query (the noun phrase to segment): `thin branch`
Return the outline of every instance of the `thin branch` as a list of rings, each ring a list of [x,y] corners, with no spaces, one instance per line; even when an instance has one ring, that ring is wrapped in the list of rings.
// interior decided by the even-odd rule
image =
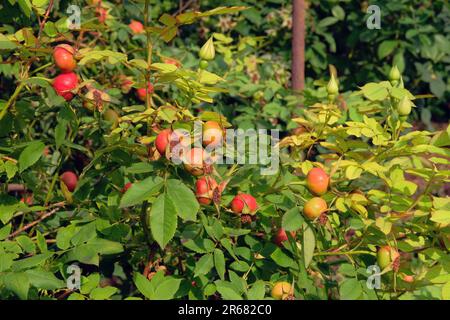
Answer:
[[[40,218],[28,224],[16,231],[10,234],[8,237],[10,239],[14,238],[21,233],[33,227],[38,224],[45,219],[53,215],[58,211],[59,211],[62,206],[66,203],[62,202],[57,204],[59,204],[59,206],[58,207],[48,212],[41,215],[40,214]]]

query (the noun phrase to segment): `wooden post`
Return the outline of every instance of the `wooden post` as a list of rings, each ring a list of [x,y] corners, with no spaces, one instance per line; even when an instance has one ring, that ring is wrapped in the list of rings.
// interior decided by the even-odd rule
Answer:
[[[292,21],[293,25],[292,38],[292,89],[295,91],[301,91],[304,89],[305,81],[305,0],[293,0],[293,6]]]

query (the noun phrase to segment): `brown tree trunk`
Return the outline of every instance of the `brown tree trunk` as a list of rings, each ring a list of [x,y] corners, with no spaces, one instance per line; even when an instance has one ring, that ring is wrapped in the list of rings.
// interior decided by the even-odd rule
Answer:
[[[292,38],[292,89],[295,91],[300,91],[304,89],[305,81],[305,0],[293,0],[293,6],[292,21],[293,25]]]

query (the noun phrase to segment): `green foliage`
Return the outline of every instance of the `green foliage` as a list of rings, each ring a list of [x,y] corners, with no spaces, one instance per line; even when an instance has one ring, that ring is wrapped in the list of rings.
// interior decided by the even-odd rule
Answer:
[[[68,30],[64,15],[68,1],[56,1],[47,18],[48,1],[7,1],[0,8],[2,25],[0,36],[0,183],[0,299],[122,299],[270,299],[270,291],[278,280],[293,284],[295,299],[449,299],[450,203],[441,186],[449,183],[449,127],[435,132],[414,130],[408,120],[409,108],[417,109],[422,99],[406,88],[424,85],[413,80],[421,63],[432,66],[444,81],[447,55],[438,54],[446,40],[436,29],[406,33],[406,40],[394,36],[388,27],[380,38],[360,28],[352,34],[346,30],[360,22],[352,3],[310,2],[308,11],[314,27],[308,35],[308,70],[320,80],[309,82],[301,97],[290,93],[288,79],[289,6],[281,7],[281,1],[231,1],[230,7],[215,7],[215,1],[209,1],[201,11],[170,14],[174,1],[162,1],[147,19],[152,21],[143,33],[134,34],[127,25],[130,19],[142,19],[144,4],[130,1],[121,8],[102,0],[106,20],[91,1],[82,4],[82,31]],[[194,134],[194,121],[218,121],[222,126],[296,128],[294,134],[282,133],[280,167],[275,175],[263,176],[258,165],[215,165],[204,174],[215,178],[222,189],[216,188],[210,205],[199,205],[195,178],[182,166],[168,160],[169,152],[160,155],[153,144],[162,128],[183,128]],[[52,49],[59,41],[75,46],[79,82],[72,100],[64,101],[49,84],[59,71],[53,66]],[[303,218],[303,205],[313,197],[304,180],[311,167],[322,167],[332,180],[323,198],[329,206],[316,221]],[[376,264],[377,247],[388,246],[401,253],[400,259],[381,272],[381,288],[373,290],[366,285],[368,267]],[[230,209],[230,201],[239,193],[251,194],[259,204],[255,216],[237,215]],[[420,64],[399,63],[414,53],[412,41],[425,41]],[[206,39],[213,38],[215,51],[205,66],[198,54]],[[440,8],[440,1],[422,7],[418,19],[401,24],[400,31]],[[376,45],[370,57],[359,57],[363,44],[348,40],[350,34]],[[59,177],[65,171],[74,171],[79,178],[73,193]],[[354,43],[352,64],[341,53],[341,44],[333,39]],[[386,57],[395,59],[402,75],[387,80],[391,63],[382,63]],[[342,68],[328,87],[324,73],[330,63]],[[406,12],[412,6],[401,1],[386,6],[387,13]],[[68,287],[75,274],[70,271],[75,263],[80,269],[80,288],[71,291]],[[273,237],[281,227],[288,231],[287,240],[276,246]],[[104,119],[105,112],[114,110],[119,114],[118,127]],[[150,82],[153,86],[142,101],[135,92]],[[336,97],[338,89],[351,88]],[[198,38],[197,28],[204,30],[202,38]]]

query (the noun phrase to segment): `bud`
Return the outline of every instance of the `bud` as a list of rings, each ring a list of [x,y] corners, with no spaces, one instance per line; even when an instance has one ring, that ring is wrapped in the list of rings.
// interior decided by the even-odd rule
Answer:
[[[206,60],[201,60],[199,64],[199,68],[202,69],[206,69],[208,66],[208,61]]]
[[[410,114],[412,107],[412,102],[407,98],[409,97],[404,96],[400,101],[397,106],[397,111],[400,116],[406,116]]]
[[[215,50],[212,36],[202,47],[200,50],[199,55],[199,57],[203,60],[213,60],[215,56]]]
[[[395,64],[391,69],[389,73],[389,80],[392,82],[390,83],[400,80],[401,75],[399,70]]]
[[[332,73],[330,81],[328,83],[327,87],[327,91],[330,96],[335,96],[339,91],[338,85],[336,79],[335,79],[333,74]]]

